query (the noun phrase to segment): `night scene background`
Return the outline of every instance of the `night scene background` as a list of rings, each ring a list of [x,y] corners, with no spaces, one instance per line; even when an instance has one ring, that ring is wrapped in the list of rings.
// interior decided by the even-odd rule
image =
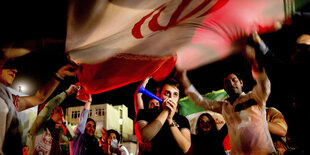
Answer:
[[[20,58],[15,59],[19,71],[12,87],[17,90],[19,85],[24,84],[28,86],[24,93],[32,94],[51,78],[58,68],[68,63],[67,55],[64,52],[65,47],[66,29],[67,2],[63,0],[27,1],[10,0],[1,2],[1,37],[2,41],[14,41],[19,40],[19,45],[30,48],[33,52]],[[224,60],[212,63],[188,72],[188,75],[191,81],[202,94],[223,88],[222,79],[228,72],[235,71],[240,72],[243,78],[245,87],[244,92],[250,91],[255,83],[251,76],[250,67],[240,54],[235,54]],[[129,117],[133,119],[135,115],[134,108],[134,93],[140,82],[138,82],[111,91],[99,94],[93,95],[93,104],[106,103],[116,105],[125,104],[129,110]],[[262,36],[268,46],[276,51],[279,56],[284,58],[291,53],[291,40],[287,39],[285,44],[281,38],[291,38],[288,34],[282,31],[271,34],[266,34]],[[75,78],[68,78],[57,88],[52,97],[67,88],[70,84],[79,81]],[[85,104],[80,102],[73,97],[66,99],[66,103],[61,105],[65,108],[73,105],[80,106]],[[154,91],[155,84],[151,81],[147,87],[150,91]],[[299,11],[309,11],[309,5],[299,8]],[[279,94],[271,94],[271,98],[277,98]]]

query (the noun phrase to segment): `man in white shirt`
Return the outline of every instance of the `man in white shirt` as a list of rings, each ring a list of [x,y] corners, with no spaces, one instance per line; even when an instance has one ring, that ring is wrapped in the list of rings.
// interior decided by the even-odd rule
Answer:
[[[270,93],[270,82],[263,68],[257,63],[254,52],[254,48],[248,45],[247,44],[245,52],[246,57],[252,66],[252,70],[253,78],[256,80],[257,84],[250,92],[246,93],[242,92],[243,82],[235,74],[231,73],[224,78],[224,88],[227,92],[229,96],[225,101],[214,101],[203,98],[191,83],[186,75],[186,70],[179,74],[180,80],[181,80],[185,89],[185,92],[196,105],[207,110],[215,111],[222,114],[227,124],[229,137],[231,146],[231,154],[272,154],[276,152],[268,129],[266,118],[266,102]]]

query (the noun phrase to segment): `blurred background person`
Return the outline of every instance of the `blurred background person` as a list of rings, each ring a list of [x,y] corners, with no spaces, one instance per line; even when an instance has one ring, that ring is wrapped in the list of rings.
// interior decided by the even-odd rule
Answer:
[[[197,121],[196,131],[196,135],[192,134],[192,137],[193,154],[196,155],[214,154],[219,155],[224,155],[226,154],[223,146],[224,137],[225,138],[228,132],[226,124],[219,130],[217,128],[216,123],[212,116],[208,113],[204,113],[199,116],[199,117]]]
[[[42,110],[41,110],[33,124],[28,133],[29,139],[28,145],[31,154],[48,154],[55,155],[68,154],[70,153],[69,146],[69,141],[74,138],[74,134],[71,127],[67,127],[64,118],[64,114],[63,110],[60,105],[64,101],[66,97],[75,94],[77,91],[78,87],[74,85],[70,85],[68,89],[49,100]],[[60,124],[60,130],[56,128]]]
[[[110,155],[129,155],[129,153],[126,147],[120,144],[120,143],[121,138],[120,135],[116,130],[110,129],[111,130],[107,130],[107,138],[106,143],[105,154]]]

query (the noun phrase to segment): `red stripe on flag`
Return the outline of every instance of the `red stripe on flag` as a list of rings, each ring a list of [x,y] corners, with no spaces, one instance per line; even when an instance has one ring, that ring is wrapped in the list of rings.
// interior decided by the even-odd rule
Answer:
[[[85,89],[87,93],[96,94],[104,92],[124,86],[144,79],[152,75],[155,80],[159,80],[163,79],[167,77],[174,67],[176,62],[176,56],[161,57],[151,56],[145,56],[130,54],[120,54],[104,62],[96,64],[81,64],[81,68],[78,74],[78,79]]]

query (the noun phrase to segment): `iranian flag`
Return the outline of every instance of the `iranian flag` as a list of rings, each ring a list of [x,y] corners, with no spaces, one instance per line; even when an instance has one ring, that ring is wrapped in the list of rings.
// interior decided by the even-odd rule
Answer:
[[[96,0],[68,0],[68,8],[66,50],[71,60],[75,62],[81,66],[78,75],[79,80],[88,93],[94,94],[103,92],[145,79],[147,77],[151,76],[157,81],[165,79],[175,66],[181,70],[185,69],[190,70],[224,58],[228,56],[233,52],[234,46],[234,42],[240,38],[249,35],[254,29],[261,33],[273,31],[275,22],[282,21],[285,15],[284,13],[283,0]]]

